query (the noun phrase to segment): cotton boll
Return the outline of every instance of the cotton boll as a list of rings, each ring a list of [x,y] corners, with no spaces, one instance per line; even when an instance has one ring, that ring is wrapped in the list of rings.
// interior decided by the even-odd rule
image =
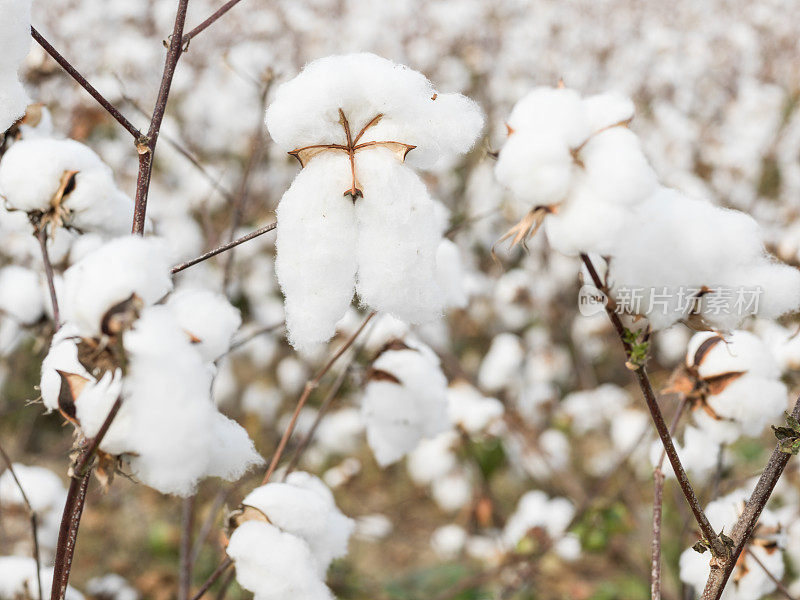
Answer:
[[[213,450],[209,455],[209,463],[205,471],[205,475],[218,477],[230,481],[236,481],[254,466],[264,465],[264,460],[258,453],[246,430],[233,420],[220,413],[213,413],[210,435]]]
[[[299,538],[267,523],[252,521],[241,524],[232,534],[225,552],[234,561],[237,582],[244,588],[254,593],[257,600],[282,600],[289,597],[304,598],[311,600],[333,600],[333,595],[320,579],[315,560],[307,543]]]
[[[364,196],[356,202],[355,213],[358,225],[358,238],[356,249],[358,263],[357,290],[361,302],[410,323],[423,323],[438,317],[444,305],[444,296],[438,284],[436,259],[441,237],[441,230],[438,219],[431,218],[435,206],[424,184],[414,172],[397,162],[386,149],[377,149],[359,154],[356,162]]]
[[[332,337],[337,323],[351,302],[355,286],[356,262],[355,208],[350,200],[341,193],[349,187],[349,165],[345,155],[318,155],[299,174],[281,200],[277,212],[278,227],[277,231],[275,271],[286,299],[286,320],[289,339],[295,348],[308,350]]]
[[[293,395],[299,393],[303,388],[308,378],[308,370],[305,364],[294,357],[290,356],[281,360],[276,367],[276,373],[280,389],[285,393]]]
[[[502,418],[504,411],[504,406],[499,400],[483,396],[477,389],[465,382],[457,382],[448,387],[448,410],[451,421],[462,428],[468,433],[473,434],[483,431]]]
[[[364,426],[359,410],[355,408],[343,408],[327,414],[325,418],[321,421],[314,437],[314,444],[328,453],[345,455],[355,453],[361,443]]]
[[[46,468],[15,463],[13,468],[20,485],[24,491],[31,508],[42,518],[48,513],[61,513],[66,497],[66,489],[60,478],[54,473]],[[28,505],[22,495],[10,469],[6,469],[0,477],[0,505],[7,507],[12,506],[24,508]]]
[[[780,369],[773,355],[763,341],[752,333],[745,331],[735,331],[725,337],[710,348],[703,356],[698,368],[699,374],[704,377],[711,377],[729,372],[743,371],[769,378],[780,378]],[[695,357],[701,345],[719,336],[711,332],[701,332],[694,335],[689,342],[687,349],[687,363]]]
[[[158,238],[143,238],[139,236],[126,236],[109,242],[86,256],[66,271],[64,277],[64,293],[62,300],[64,318],[76,325],[81,334],[92,336],[100,334],[104,316],[115,305],[135,295],[146,305],[156,302],[172,289],[172,280],[170,274],[170,262],[164,245]]]
[[[432,548],[439,558],[445,560],[454,560],[464,548],[467,538],[467,532],[461,527],[454,524],[449,524],[438,528],[432,533],[430,543]]]
[[[514,131],[543,133],[553,132],[558,134],[564,144],[571,148],[580,144],[590,133],[585,115],[585,111],[578,93],[573,90],[564,88],[536,87],[516,103],[508,119],[508,126]]]
[[[481,387],[491,392],[500,390],[510,385],[516,379],[521,368],[524,357],[524,350],[520,338],[508,332],[495,336],[487,353],[484,357],[478,373],[478,381]]]
[[[639,410],[629,408],[619,412],[618,416],[612,420],[611,425],[610,435],[615,448],[620,455],[625,455],[634,450],[650,427],[650,419],[647,414]]]
[[[282,395],[280,391],[277,387],[260,382],[255,382],[247,387],[242,395],[241,402],[242,410],[246,413],[256,415],[265,423],[269,423],[274,422],[281,404]]]
[[[232,337],[241,324],[241,317],[238,310],[222,295],[208,290],[194,289],[180,289],[170,295],[166,305],[173,310],[179,324],[193,339],[195,346],[206,361],[214,361],[227,351]]]
[[[528,533],[531,529],[538,528],[542,529],[551,539],[556,540],[563,536],[574,515],[575,509],[572,503],[564,498],[550,498],[543,492],[535,490],[528,492],[521,497],[515,511],[508,519],[503,534],[503,539],[508,548],[514,548]]]
[[[432,496],[437,505],[445,512],[454,512],[466,506],[473,499],[473,487],[469,476],[464,472],[460,470],[456,470],[439,479],[432,482],[431,487]]]
[[[386,515],[380,514],[370,514],[357,518],[354,535],[360,539],[374,542],[387,538],[392,532],[394,527],[391,521]]]
[[[0,600],[15,600],[19,598],[38,598],[39,586],[37,579],[37,564],[35,559],[29,557],[15,556],[0,556]],[[41,568],[41,580],[42,597],[48,597],[51,592],[51,583],[53,579],[53,568]],[[79,592],[70,586],[66,587],[64,600],[84,600],[84,596]]]
[[[0,269],[0,311],[10,315],[21,323],[29,325],[34,323],[40,319],[43,313],[43,300],[40,290],[40,282],[38,274],[26,268],[14,265],[10,265]]]
[[[457,466],[458,462],[455,447],[459,439],[458,434],[454,431],[447,431],[431,439],[421,440],[417,446],[408,456],[407,467],[412,480],[419,485],[429,485],[438,479],[444,478]]]
[[[87,582],[85,588],[88,594],[94,597],[106,600],[138,600],[140,596],[138,592],[121,576],[113,573],[98,577],[94,577]]]
[[[439,244],[436,255],[436,267],[438,288],[444,293],[444,302],[447,307],[458,308],[464,308],[468,302],[468,294],[465,288],[465,274],[458,245],[447,239],[442,239]]]
[[[31,2],[27,0],[3,0],[0,4],[0,11],[3,15],[3,21],[0,25],[0,37],[3,41],[4,55],[0,62],[0,132],[5,132],[20,117],[24,114],[29,99],[18,78],[18,69],[28,52],[30,45],[30,22]]]
[[[366,424],[367,439],[379,465],[386,466],[395,462],[414,449],[422,439],[432,437],[446,430],[450,425],[447,413],[446,380],[441,371],[438,359],[429,348],[421,344],[416,344],[409,349],[389,350],[381,354],[373,364],[375,372],[390,374],[388,380],[378,378],[368,382],[362,400],[362,415]]]
[[[565,396],[559,409],[571,419],[573,429],[576,433],[581,434],[600,428],[606,422],[611,420],[631,402],[630,395],[623,389],[613,384],[602,384],[593,390],[585,390],[573,392]]]

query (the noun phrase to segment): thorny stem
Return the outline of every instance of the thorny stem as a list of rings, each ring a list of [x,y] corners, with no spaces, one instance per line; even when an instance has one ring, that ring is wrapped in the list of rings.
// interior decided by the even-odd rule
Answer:
[[[337,361],[352,345],[376,313],[372,310],[359,327],[333,355],[313,379],[307,382],[294,410],[292,417],[283,434],[262,481],[262,485],[267,483],[274,472],[280,459],[293,432],[298,418],[301,411],[313,390],[317,387],[322,379]]]
[[[60,314],[54,280],[54,272],[47,248],[47,235],[45,227],[42,223],[35,227],[35,236],[38,240],[41,251],[44,269],[52,305],[54,326],[56,332],[60,327]]]
[[[734,542],[734,547],[730,555],[721,567],[712,568],[702,596],[702,600],[719,600],[738,559],[750,538],[762,511],[770,497],[792,454],[785,453],[776,445],[742,513],[733,528],[730,535]],[[792,414],[793,418],[800,419],[800,398],[797,399]]]
[[[274,222],[246,235],[234,240],[191,260],[174,266],[170,271],[173,275],[188,268],[215,256],[266,233],[276,229],[278,223]]]
[[[665,422],[654,391],[645,367],[637,367],[633,372],[642,392],[653,421],[677,480],[701,531],[702,535],[709,544],[712,553],[715,557],[726,558],[730,555],[730,551],[720,539],[709,522],[691,485],[676,450],[669,430]],[[631,349],[625,339],[625,329],[617,313],[606,305],[606,311],[629,359]],[[604,286],[590,258],[585,254],[581,254],[581,258],[588,271],[595,286],[602,290]]]
[[[219,578],[221,576],[227,571],[227,569],[233,565],[233,560],[229,557],[227,555],[215,570],[203,584],[195,595],[190,600],[200,600],[203,596]]]
[[[776,587],[783,595],[788,600],[796,600],[794,596],[789,591],[785,586],[763,563],[753,552],[748,549],[746,551],[749,557],[753,559],[756,563],[764,572],[773,583],[775,583]]]
[[[139,171],[138,171],[132,233],[140,235],[144,233],[148,194],[152,172],[153,162],[158,137],[165,112],[174,73],[183,48],[182,40],[188,0],[179,0],[173,31],[170,41],[164,67],[161,83],[149,128],[146,138],[142,138],[139,147]]]
[[[0,453],[22,497],[24,503],[28,511],[31,525],[31,530],[33,546],[32,553],[36,563],[37,582],[38,590],[38,599],[43,600],[43,595],[41,573],[41,564],[38,539],[38,518],[22,485],[17,475],[12,462],[0,443]]]
[[[110,102],[75,69],[66,58],[62,55],[33,27],[31,27],[31,34],[33,38],[65,71],[99,103],[109,114],[133,136],[135,140],[139,140],[142,136],[141,132]]]
[[[195,37],[215,22],[242,0],[230,0],[221,7],[206,19],[187,33],[182,38],[182,44],[185,51],[188,47],[188,43]]]

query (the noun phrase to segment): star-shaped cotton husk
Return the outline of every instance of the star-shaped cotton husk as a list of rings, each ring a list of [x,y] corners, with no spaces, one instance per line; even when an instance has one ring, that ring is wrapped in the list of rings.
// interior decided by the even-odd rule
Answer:
[[[715,375],[703,377],[699,372],[700,367],[710,351],[718,344],[725,341],[721,336],[716,335],[708,338],[698,347],[692,359],[690,364],[683,363],[673,373],[663,393],[675,393],[684,396],[694,409],[702,409],[715,420],[725,420],[724,417],[719,416],[708,403],[709,396],[717,395],[723,392],[729,384],[744,375],[747,371],[731,371]]]
[[[417,146],[395,141],[374,141],[359,143],[367,130],[377,124],[384,114],[376,114],[359,132],[353,139],[349,121],[340,107],[339,112],[340,117],[339,122],[342,126],[345,134],[346,144],[322,144],[305,146],[288,152],[300,162],[301,167],[305,167],[315,156],[327,152],[341,152],[347,154],[350,162],[352,179],[350,189],[346,190],[343,195],[350,196],[353,202],[358,198],[363,197],[363,192],[357,178],[355,160],[356,153],[369,148],[387,148],[401,163],[405,161],[406,155]]]
[[[59,185],[56,191],[53,195],[50,201],[50,209],[43,213],[39,212],[29,215],[32,222],[39,227],[44,227],[49,225],[51,232],[55,229],[64,226],[69,219],[70,210],[62,205],[75,188],[76,182],[76,177],[79,171],[65,171],[60,178]]]

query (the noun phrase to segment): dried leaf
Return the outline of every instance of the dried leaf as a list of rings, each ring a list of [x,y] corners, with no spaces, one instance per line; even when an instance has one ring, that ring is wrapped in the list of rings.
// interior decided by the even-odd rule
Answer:
[[[77,420],[75,403],[83,390],[89,379],[74,373],[68,373],[57,369],[56,371],[60,377],[61,382],[58,400],[59,411],[66,419],[75,424],[79,424]]]
[[[143,307],[143,301],[134,293],[126,299],[111,306],[101,319],[101,329],[104,334],[114,336],[129,328],[138,317],[140,311]]]
[[[399,385],[402,385],[402,383],[397,377],[390,373],[386,371],[380,369],[371,368],[367,372],[365,377],[366,381],[374,381],[372,382],[380,381],[387,382]]]
[[[245,522],[250,521],[256,521],[271,524],[271,522],[267,516],[260,510],[250,505],[242,505],[242,506],[228,515],[228,526],[231,531]]]
[[[692,361],[692,366],[699,367],[702,363],[710,350],[716,346],[720,342],[724,339],[719,335],[710,337],[702,342],[696,351]]]
[[[733,372],[729,372],[705,378],[704,379],[707,386],[708,392],[711,395],[717,395],[723,392],[728,385],[746,373],[745,371],[737,371]]]

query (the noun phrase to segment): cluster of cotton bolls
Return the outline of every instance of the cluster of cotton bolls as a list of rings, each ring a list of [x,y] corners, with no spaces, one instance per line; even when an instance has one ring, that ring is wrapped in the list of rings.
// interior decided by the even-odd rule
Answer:
[[[362,304],[412,323],[430,321],[440,314],[446,302],[437,277],[437,253],[445,226],[444,219],[436,218],[437,207],[420,178],[410,167],[431,168],[439,161],[470,150],[483,126],[483,116],[475,103],[458,94],[439,94],[422,74],[369,53],[328,57],[309,64],[299,75],[279,88],[267,112],[267,126],[277,145],[299,159],[302,170],[279,202],[275,269],[285,297],[287,328],[292,345],[301,350],[330,339],[356,292]]]
[[[291,596],[319,600],[332,599],[333,595],[325,583],[326,574],[332,561],[345,555],[354,522],[340,512],[329,489],[316,477],[304,472],[290,473],[284,483],[268,483],[254,490],[243,499],[241,511],[233,517],[235,527],[225,551],[235,564],[237,580],[242,587],[254,593],[257,600],[282,600]]]
[[[47,410],[58,410],[88,438],[96,436],[115,403],[121,401],[119,411],[98,448],[108,456],[123,459],[133,476],[164,493],[191,495],[199,479],[212,475],[235,480],[251,467],[262,462],[245,430],[219,412],[211,396],[214,361],[228,350],[231,338],[241,322],[238,312],[221,295],[201,289],[177,289],[164,302],[159,303],[173,288],[165,245],[157,238],[126,237],[114,240],[93,251],[65,272],[63,285],[64,325],[56,334],[42,366],[41,396]]]
[[[29,99],[18,77],[18,71],[27,54],[31,43],[30,36],[30,19],[31,5],[30,0],[4,0],[0,7],[4,16],[2,25],[0,25],[0,39],[3,43],[3,54],[0,60],[0,132],[5,132],[19,118],[23,115],[27,106]]]
[[[625,314],[646,315],[653,329],[662,329],[682,319],[696,326],[731,330],[752,314],[772,319],[797,308],[800,295],[800,271],[769,258],[761,231],[753,218],[657,185],[656,176],[643,153],[637,137],[627,126],[633,118],[633,102],[611,94],[583,98],[567,88],[536,88],[516,104],[507,121],[509,138],[500,152],[496,170],[497,178],[511,189],[523,208],[519,222],[505,236],[521,243],[543,223],[551,246],[567,254],[593,254],[603,256],[609,264],[604,276],[615,299],[615,308]]]

